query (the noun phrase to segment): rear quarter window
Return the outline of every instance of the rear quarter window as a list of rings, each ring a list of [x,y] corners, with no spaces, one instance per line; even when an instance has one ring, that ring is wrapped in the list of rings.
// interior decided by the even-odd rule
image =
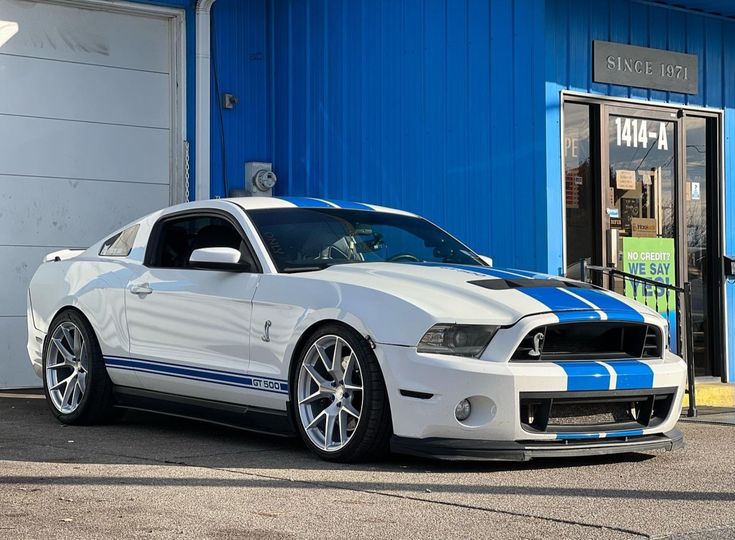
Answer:
[[[129,255],[132,249],[139,227],[140,226],[136,224],[107,239],[103,244],[99,254],[100,256],[121,257],[125,257]]]

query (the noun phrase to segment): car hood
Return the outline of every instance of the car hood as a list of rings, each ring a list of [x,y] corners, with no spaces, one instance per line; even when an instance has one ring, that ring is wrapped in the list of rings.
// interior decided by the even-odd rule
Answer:
[[[440,320],[455,322],[509,325],[528,315],[551,312],[586,311],[605,312],[610,319],[641,320],[641,313],[654,313],[643,305],[584,283],[549,275],[517,270],[510,270],[488,267],[422,263],[356,263],[331,266],[323,270],[301,275],[310,278],[359,287],[364,293],[366,289],[400,298]]]

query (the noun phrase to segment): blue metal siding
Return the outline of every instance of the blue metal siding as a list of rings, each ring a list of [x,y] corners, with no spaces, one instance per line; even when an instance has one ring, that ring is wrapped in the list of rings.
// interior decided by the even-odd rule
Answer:
[[[309,1],[270,1],[272,13],[272,158],[281,181],[277,193],[362,200],[405,208],[427,216],[504,265],[543,269],[548,267],[543,103],[543,3],[537,0],[470,0],[463,2],[444,0],[310,2]]]
[[[550,224],[562,215],[561,198],[552,200],[552,188],[561,191],[561,153],[559,145],[559,121],[560,91],[567,90],[660,102],[724,109],[725,197],[725,254],[735,254],[735,176],[735,49],[735,20],[676,10],[636,1],[600,0],[592,3],[582,0],[546,0],[546,48],[548,52],[546,70],[546,108],[547,180],[549,192],[548,211]],[[690,95],[593,83],[590,53],[593,38],[691,53],[699,56],[699,93]],[[729,281],[726,286],[726,310],[728,321],[729,380],[735,380],[735,333],[732,329],[735,324],[735,283]],[[555,246],[550,242],[550,259]]]
[[[265,0],[241,2],[218,0],[213,5],[211,12],[212,33],[211,40],[212,73],[211,82],[211,190],[210,197],[226,196],[225,179],[229,189],[244,187],[244,162],[249,161],[266,161],[270,159],[269,115],[268,102],[268,61],[267,4]],[[223,109],[221,100],[224,93],[230,93],[236,96],[238,102],[233,109]]]

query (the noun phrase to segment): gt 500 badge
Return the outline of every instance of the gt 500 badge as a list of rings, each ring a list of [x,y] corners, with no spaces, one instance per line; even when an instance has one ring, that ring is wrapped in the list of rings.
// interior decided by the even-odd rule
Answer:
[[[252,378],[252,386],[255,388],[271,390],[278,391],[287,391],[287,384],[276,381],[265,379]]]

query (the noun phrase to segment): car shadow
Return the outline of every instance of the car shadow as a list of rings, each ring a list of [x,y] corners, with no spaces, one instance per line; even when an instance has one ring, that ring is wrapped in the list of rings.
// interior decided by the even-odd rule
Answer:
[[[635,453],[569,458],[542,458],[524,462],[498,461],[442,461],[391,453],[371,462],[350,465],[326,462],[309,452],[299,439],[252,432],[196,420],[133,410],[121,411],[119,419],[106,425],[86,426],[71,426],[62,424],[53,418],[41,394],[0,393],[0,459],[24,459],[16,452],[27,442],[38,436],[49,446],[84,445],[85,452],[78,452],[69,458],[77,462],[104,463],[106,459],[114,463],[125,457],[165,463],[182,463],[193,460],[203,467],[207,459],[214,464],[236,467],[239,459],[243,466],[273,468],[273,453],[289,457],[283,461],[291,469],[327,469],[344,468],[356,471],[446,472],[457,473],[552,469],[572,467],[576,469],[604,464],[648,461],[656,454]],[[254,457],[259,454],[269,456],[261,463]],[[27,458],[37,460],[38,452]]]
[[[11,475],[0,473],[0,485],[34,486],[48,484],[73,485],[212,486],[252,488],[287,488],[295,484],[304,489],[326,488],[378,492],[399,496],[422,497],[439,494],[506,495],[686,501],[735,501],[735,492],[650,489],[627,489],[608,484],[599,486],[593,479],[600,471],[583,472],[586,468],[623,466],[633,478],[635,464],[645,464],[656,456],[650,453],[623,454],[582,458],[539,459],[526,462],[445,462],[391,454],[371,463],[349,464],[328,463],[311,454],[298,439],[267,435],[191,420],[138,411],[126,411],[116,423],[96,426],[66,426],[53,418],[42,396],[7,395],[0,392],[0,460],[9,462],[57,463],[71,466],[72,473],[40,476],[15,472]],[[175,473],[140,474],[136,466],[179,467]],[[186,467],[210,469],[231,473],[224,477],[202,476],[201,472],[185,473]],[[124,466],[113,476],[100,475],[98,465],[132,466],[127,474]],[[581,484],[567,485],[563,479],[573,476],[586,479]],[[553,482],[538,482],[545,477],[554,478]]]

